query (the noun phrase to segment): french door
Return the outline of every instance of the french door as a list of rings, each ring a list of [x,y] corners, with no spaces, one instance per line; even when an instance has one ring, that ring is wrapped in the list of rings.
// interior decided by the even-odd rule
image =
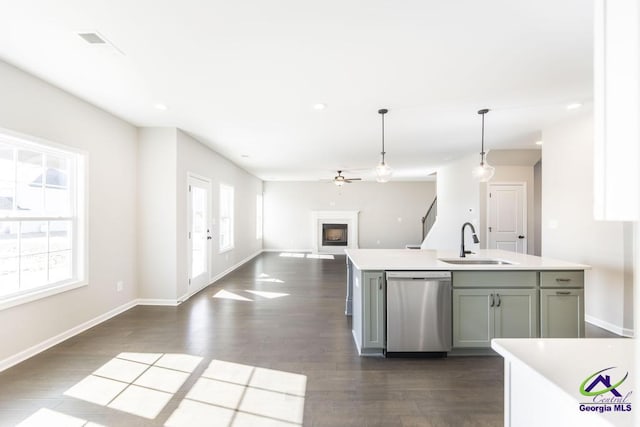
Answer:
[[[210,278],[210,253],[211,231],[210,217],[211,183],[208,179],[188,174],[188,207],[187,211],[188,229],[188,252],[189,274],[189,284],[191,288],[199,288],[207,285]]]

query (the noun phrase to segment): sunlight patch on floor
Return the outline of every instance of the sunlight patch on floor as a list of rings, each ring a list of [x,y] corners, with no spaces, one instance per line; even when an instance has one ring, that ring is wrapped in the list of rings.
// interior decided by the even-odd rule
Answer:
[[[273,299],[282,297],[291,295],[287,293],[271,292],[267,291],[245,290],[245,292],[246,292],[263,297],[269,299]]]
[[[268,426],[275,427],[291,427],[302,426],[307,379],[305,375],[213,359],[185,395],[163,425],[170,427],[221,426],[229,427]],[[201,357],[186,354],[138,353],[121,353],[67,390],[64,395],[140,417],[140,421],[157,419],[159,414],[182,388],[201,362]],[[21,427],[42,426],[105,427],[84,419],[46,408],[41,408],[18,425]]]
[[[214,293],[213,298],[221,299],[225,299],[241,301],[253,301],[253,300],[236,294],[225,290],[220,290],[215,295]]]
[[[307,377],[303,375],[217,360],[212,360],[208,367],[164,425],[168,427],[189,427],[197,425],[234,426],[260,426],[289,427],[302,425]]]
[[[64,395],[118,410],[145,418],[154,419],[166,405],[200,363],[203,358],[186,354],[132,353],[121,353],[67,390]]]
[[[328,254],[308,254],[307,253],[306,258],[313,259],[326,259],[333,260],[335,259],[334,255]]]
[[[297,258],[318,259],[327,259],[331,260],[335,259],[334,255],[328,254],[306,253],[283,252],[278,255],[281,257]]]
[[[52,427],[106,427],[92,422],[88,422],[87,420],[75,417],[56,411],[46,408],[42,408],[17,425],[17,427],[44,427],[42,426]]]

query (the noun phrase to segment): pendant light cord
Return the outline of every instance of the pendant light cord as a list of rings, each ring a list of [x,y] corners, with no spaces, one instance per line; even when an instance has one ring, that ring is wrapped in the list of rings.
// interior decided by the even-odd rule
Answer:
[[[385,134],[384,129],[384,114],[386,113],[381,113],[382,119],[382,149],[381,153],[382,157],[382,163],[384,164],[385,151],[384,144],[384,138]]]
[[[482,109],[478,111],[478,114],[481,114],[482,118],[482,124],[481,145],[481,161],[480,165],[483,166],[484,164],[485,153],[484,146],[484,134],[485,114],[489,112],[491,110],[487,109]]]

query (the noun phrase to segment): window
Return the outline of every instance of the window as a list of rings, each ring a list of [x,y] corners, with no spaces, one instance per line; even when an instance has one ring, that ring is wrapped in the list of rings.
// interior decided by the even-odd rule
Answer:
[[[220,231],[219,235],[220,239],[219,244],[219,248],[221,252],[229,250],[234,247],[234,188],[228,185],[220,184]]]
[[[263,197],[261,193],[256,196],[256,239],[263,239]]]
[[[84,155],[30,138],[0,131],[0,309],[83,285],[85,272],[84,235]]]

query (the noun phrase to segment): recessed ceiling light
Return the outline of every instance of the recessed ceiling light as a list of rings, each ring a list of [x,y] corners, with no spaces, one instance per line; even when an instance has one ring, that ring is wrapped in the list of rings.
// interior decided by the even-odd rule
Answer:
[[[241,157],[244,158],[249,158],[249,155],[245,154],[242,154]]]
[[[327,105],[323,103],[318,103],[313,105],[313,109],[319,111],[323,110],[327,108]]]
[[[539,140],[534,143],[539,146],[543,145],[543,141],[541,140]]]
[[[580,103],[570,103],[572,104],[568,104],[566,107],[567,110],[572,110],[580,108],[583,105]]]
[[[158,104],[154,104],[154,108],[161,111],[166,111],[168,109],[167,105],[160,103],[156,103]]]

